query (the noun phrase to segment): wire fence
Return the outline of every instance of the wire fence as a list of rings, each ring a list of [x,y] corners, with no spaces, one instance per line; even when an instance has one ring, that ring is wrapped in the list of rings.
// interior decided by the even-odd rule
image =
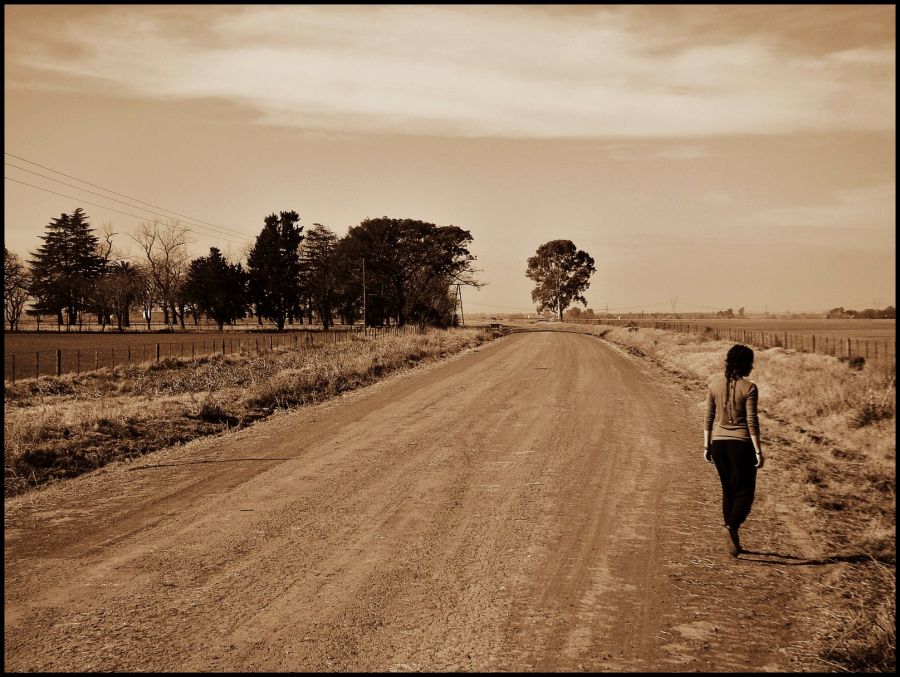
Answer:
[[[654,320],[645,320],[640,322],[633,320],[602,319],[604,320],[574,320],[579,324],[600,324],[616,326],[651,328],[703,336],[710,339],[734,341],[761,348],[781,347],[799,352],[824,354],[846,359],[861,358],[867,361],[895,364],[895,340],[883,339],[861,339],[850,336],[819,334],[807,332],[760,330],[712,326],[701,323]]]
[[[186,359],[217,354],[259,354],[280,347],[299,349],[316,345],[343,343],[359,338],[374,338],[419,333],[418,327],[406,325],[399,327],[358,327],[327,331],[305,329],[283,333],[251,336],[181,337],[176,340],[163,340],[143,343],[115,344],[103,347],[54,349],[31,351],[14,351],[4,355],[4,379],[14,383],[19,380],[44,376],[58,376],[69,373],[80,374],[103,368],[148,364],[170,358]]]

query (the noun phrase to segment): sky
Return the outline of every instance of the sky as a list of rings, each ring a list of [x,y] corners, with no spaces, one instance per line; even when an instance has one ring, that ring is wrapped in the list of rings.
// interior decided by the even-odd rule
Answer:
[[[95,229],[109,228],[121,255],[138,255],[130,235],[144,222],[178,220],[192,230],[192,257],[216,245],[234,261],[243,257],[269,214],[295,209],[306,227],[319,222],[341,235],[368,217],[410,218],[467,229],[483,288],[462,290],[466,312],[534,311],[526,260],[547,240],[569,239],[592,256],[597,270],[585,295],[593,310],[664,312],[747,308],[748,312],[796,312],[895,305],[895,7],[891,5],[652,5],[269,5],[12,5],[4,6],[4,246],[27,259],[51,219],[82,206]]]

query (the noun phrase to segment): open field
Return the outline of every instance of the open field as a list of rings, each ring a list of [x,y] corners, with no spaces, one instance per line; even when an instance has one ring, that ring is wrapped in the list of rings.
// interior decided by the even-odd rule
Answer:
[[[658,320],[664,322],[673,322],[703,327],[708,326],[726,329],[778,333],[788,332],[793,334],[833,336],[871,341],[896,340],[896,321],[887,319],[780,319],[748,318],[746,319],[672,319]],[[650,319],[604,321],[603,323],[612,325],[631,322],[638,325],[652,323]]]
[[[318,328],[307,326],[289,331],[243,332],[187,331],[140,333],[63,332],[59,333],[9,332],[4,333],[4,379],[9,380],[69,373],[81,373],[99,368],[147,363],[170,357],[179,358],[215,354],[257,353],[282,346],[302,346],[347,341],[352,333],[361,333],[362,327],[341,329],[325,332]],[[414,332],[416,328],[408,326],[403,328],[369,328],[368,333],[373,336],[398,333],[407,334]]]
[[[894,320],[787,320],[770,319],[717,320],[623,319],[581,321],[567,324],[622,326],[633,326],[665,330],[698,335],[702,334],[716,339],[744,343],[760,348],[782,347],[803,352],[818,353],[841,357],[862,357],[867,360],[891,363],[896,362],[896,326]]]

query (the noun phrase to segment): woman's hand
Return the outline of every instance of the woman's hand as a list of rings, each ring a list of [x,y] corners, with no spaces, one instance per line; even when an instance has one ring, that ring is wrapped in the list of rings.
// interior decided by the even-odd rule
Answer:
[[[709,463],[713,463],[713,461],[711,455],[711,446],[708,446],[704,448],[704,450],[703,455],[705,460]]]
[[[757,469],[761,469],[763,467],[765,460],[763,455],[761,451],[756,451],[756,460],[755,465]]]

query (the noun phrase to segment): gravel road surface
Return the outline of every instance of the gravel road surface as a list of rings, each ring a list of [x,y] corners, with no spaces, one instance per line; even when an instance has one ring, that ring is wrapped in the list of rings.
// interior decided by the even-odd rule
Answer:
[[[793,669],[786,647],[805,636],[797,615],[803,594],[803,574],[784,575],[754,558],[729,558],[720,528],[718,479],[701,457],[701,405],[648,366],[596,337],[566,332],[539,331],[513,334],[436,364],[417,368],[337,399],[276,416],[244,430],[148,455],[5,502],[5,666],[6,670],[498,671],[756,671]],[[764,502],[748,520],[744,545],[772,538],[784,543],[795,528]],[[765,469],[758,490],[766,493]]]

